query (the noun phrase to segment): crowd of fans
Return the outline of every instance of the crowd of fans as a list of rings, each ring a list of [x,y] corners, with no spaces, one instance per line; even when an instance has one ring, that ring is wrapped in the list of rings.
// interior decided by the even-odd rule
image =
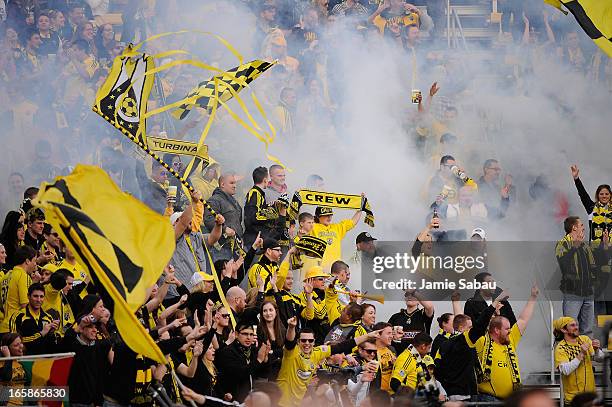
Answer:
[[[452,298],[453,312],[436,316],[435,305],[416,290],[405,291],[405,307],[392,315],[377,315],[375,304],[366,302],[351,281],[351,266],[343,238],[361,220],[361,211],[341,221],[330,207],[304,208],[295,221],[288,214],[287,171],[280,165],[263,167],[240,161],[225,141],[210,141],[211,164],[196,169],[189,178],[196,190],[191,196],[168,194],[168,186],[178,186],[165,168],[154,161],[142,160],[114,129],[90,113],[94,95],[126,44],[172,28],[172,16],[180,15],[181,1],[1,0],[0,112],[7,141],[6,164],[8,185],[2,188],[0,207],[5,218],[0,236],[0,351],[4,357],[69,352],[76,353],[69,380],[71,406],[162,405],[153,393],[164,393],[171,403],[209,405],[232,401],[254,406],[344,405],[361,406],[459,405],[473,400],[515,406],[553,406],[552,400],[543,389],[520,390],[524,383],[517,348],[533,312],[540,288],[526,290],[529,300],[516,316],[505,290],[478,290],[462,306],[459,297]],[[341,29],[396,48],[419,66],[444,67],[449,77],[460,70],[456,55],[430,51],[446,47],[445,1],[365,0],[217,0],[205,5],[203,13],[238,10],[255,20],[251,46],[257,58],[279,61],[273,69],[262,76],[263,101],[283,143],[298,145],[311,132],[330,140],[338,138],[346,121],[339,106],[342,69],[332,69],[337,47],[333,35]],[[122,340],[88,272],[46,221],[44,212],[32,206],[39,183],[67,173],[79,161],[102,166],[120,186],[169,219],[175,231],[177,249],[137,316],[168,358],[165,366],[134,353]],[[405,131],[426,166],[434,162],[434,174],[423,186],[423,207],[429,211],[425,228],[418,233],[413,251],[427,255],[428,245],[440,239],[486,241],[488,228],[518,209],[517,189],[501,162],[465,142],[455,128],[462,83],[450,83],[443,98],[436,83],[416,99],[416,112],[409,116]],[[565,402],[578,406],[597,406],[593,361],[603,361],[601,345],[594,337],[595,314],[612,314],[609,304],[595,302],[597,287],[606,287],[611,265],[609,235],[612,228],[611,186],[601,184],[591,198],[573,165],[570,171],[589,220],[587,232],[578,212],[569,213],[568,187],[557,191],[540,175],[529,187],[530,200],[549,202],[550,220],[562,228],[555,252],[562,275],[563,316],[554,322],[555,366],[562,376]],[[533,1],[499,1],[503,32],[495,44],[518,50],[525,58],[514,71],[536,72],[552,60],[612,92],[612,62],[589,42],[580,42],[579,29]],[[187,68],[160,75],[151,102],[158,105],[183,99],[197,74]],[[147,128],[150,136],[194,139],[205,112],[183,125],[154,117]],[[26,384],[24,369],[17,360],[0,361],[0,383],[17,387]],[[366,257],[376,252],[376,237],[361,231],[355,241],[356,250]],[[324,177],[313,173],[302,185],[291,179],[291,186],[325,191]],[[305,251],[298,242],[316,237],[327,245],[323,255]],[[188,157],[166,154],[163,159],[179,172],[184,171]],[[239,131],[227,116],[219,115],[219,136]],[[476,275],[478,282],[494,282],[491,272]],[[201,197],[218,213],[215,217],[203,207]],[[219,288],[227,296],[228,309],[220,301]],[[164,46],[176,45],[172,39],[162,39]],[[465,231],[454,236],[441,230]],[[215,288],[213,272],[222,284]]]

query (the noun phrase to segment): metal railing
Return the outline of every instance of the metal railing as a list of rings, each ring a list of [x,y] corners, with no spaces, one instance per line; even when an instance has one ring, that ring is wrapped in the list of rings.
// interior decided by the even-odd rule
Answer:
[[[458,14],[456,9],[451,6],[450,0],[447,0],[446,5],[447,26],[446,28],[447,40],[447,44],[448,48],[459,48],[459,42],[461,42],[464,50],[468,49],[464,31]]]

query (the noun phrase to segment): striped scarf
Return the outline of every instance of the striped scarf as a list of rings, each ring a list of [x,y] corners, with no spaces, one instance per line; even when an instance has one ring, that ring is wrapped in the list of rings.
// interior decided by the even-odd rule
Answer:
[[[488,333],[485,337],[484,351],[479,362],[480,362],[480,368],[477,368],[477,377],[478,383],[491,382],[491,370],[493,362],[493,341]],[[513,390],[516,390],[520,388],[521,384],[520,372],[518,364],[518,359],[514,347],[510,341],[506,346],[507,350],[507,361],[510,368],[513,386]],[[482,367],[484,364],[484,370]]]

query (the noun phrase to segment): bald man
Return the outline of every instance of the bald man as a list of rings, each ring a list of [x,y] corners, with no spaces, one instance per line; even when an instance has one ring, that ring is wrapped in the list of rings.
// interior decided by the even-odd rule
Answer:
[[[211,252],[214,261],[233,258],[236,252],[235,239],[241,240],[243,233],[242,222],[243,210],[241,206],[235,198],[237,181],[237,178],[234,172],[225,172],[219,178],[219,186],[213,191],[212,195],[207,202],[216,212],[222,214],[225,220],[225,224],[223,227],[222,236],[219,242]],[[214,227],[214,218],[209,211],[206,211],[204,222],[207,229]]]
[[[226,294],[226,298],[237,324],[241,324],[244,320],[246,324],[253,325],[258,325],[258,317],[259,311],[264,301],[264,292],[263,285],[261,285],[257,294],[256,300],[254,305],[250,307],[247,306],[246,299],[246,294],[244,290],[237,286],[231,287]]]

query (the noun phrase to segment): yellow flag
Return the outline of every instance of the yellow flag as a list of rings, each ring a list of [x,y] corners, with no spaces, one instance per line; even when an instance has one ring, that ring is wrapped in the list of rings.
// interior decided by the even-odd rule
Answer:
[[[134,55],[130,44],[121,55],[115,58],[110,72],[104,83],[97,92],[93,110],[124,133],[129,133],[136,141],[146,145],[146,125],[144,117],[147,109],[147,103],[154,81],[154,74],[144,74],[155,68],[153,57],[149,55],[143,54],[138,56]]]
[[[609,57],[612,57],[612,0],[544,0],[545,2],[567,14],[560,5],[565,7],[572,13],[583,30]]]
[[[35,205],[43,208],[47,220],[76,255],[79,262],[87,268],[102,296],[105,304],[112,312],[120,334],[127,346],[135,352],[161,363],[166,363],[163,353],[136,318],[135,313],[146,301],[148,289],[157,281],[175,249],[174,232],[168,220],[150,209],[137,199],[122,191],[102,169],[94,166],[78,165],[71,175],[56,178],[55,183],[42,183]]]
[[[218,78],[218,96],[219,100],[226,102],[232,98],[234,93],[238,93],[248,84],[258,77],[275,64],[257,59],[248,63],[241,65],[201,83],[188,94],[185,99],[192,98],[197,96],[195,103],[186,103],[178,107],[172,114],[178,121],[184,119],[194,107],[200,107],[205,109],[210,112],[214,103],[215,87],[215,78]]]

